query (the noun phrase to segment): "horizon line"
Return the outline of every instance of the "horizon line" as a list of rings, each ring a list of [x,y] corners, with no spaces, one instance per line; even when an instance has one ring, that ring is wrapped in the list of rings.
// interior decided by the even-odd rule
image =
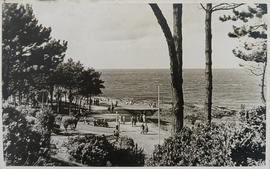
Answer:
[[[171,68],[95,68],[93,69],[100,70],[168,70]],[[240,67],[238,68],[236,67],[232,68],[224,67],[226,68],[211,68],[213,69],[244,69]],[[188,69],[206,69],[204,68],[183,68],[183,70]]]

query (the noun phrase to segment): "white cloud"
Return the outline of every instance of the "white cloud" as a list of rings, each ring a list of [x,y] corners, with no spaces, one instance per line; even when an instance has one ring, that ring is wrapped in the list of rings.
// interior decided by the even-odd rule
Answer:
[[[97,68],[156,68],[160,67],[164,68],[169,67],[169,59],[167,45],[163,34],[148,4],[113,4],[99,3],[91,1],[76,1],[37,2],[33,4],[34,13],[38,19],[43,25],[52,27],[52,36],[56,38],[68,41],[67,57],[72,57],[76,60],[81,60],[85,65]],[[184,67],[189,67],[204,68],[204,11],[200,8],[198,4],[185,4],[183,8],[183,24]],[[214,14],[213,21],[213,59],[216,67],[237,67],[238,63],[235,63],[235,59],[231,52],[234,44],[227,36],[227,32],[231,29],[231,24],[221,23],[218,19],[218,14]],[[172,24],[172,4],[162,4],[160,6],[170,25]]]

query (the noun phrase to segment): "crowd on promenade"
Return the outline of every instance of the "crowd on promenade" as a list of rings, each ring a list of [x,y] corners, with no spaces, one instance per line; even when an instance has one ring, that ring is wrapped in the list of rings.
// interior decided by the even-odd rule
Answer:
[[[145,114],[138,114],[140,115],[135,115],[137,116],[132,115],[130,120],[131,124],[130,124],[132,127],[136,127],[138,122],[141,123],[140,128],[141,128],[140,133],[143,134],[147,134],[149,130],[148,128],[146,116]],[[118,115],[118,112],[116,112],[117,116],[116,114],[116,124],[114,134],[115,136],[119,137],[120,133],[120,128],[121,124],[126,124],[126,120],[125,116],[121,115]]]

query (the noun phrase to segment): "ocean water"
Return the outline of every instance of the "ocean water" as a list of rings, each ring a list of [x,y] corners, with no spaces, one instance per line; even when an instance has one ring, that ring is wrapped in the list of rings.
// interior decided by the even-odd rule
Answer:
[[[160,85],[160,98],[162,103],[166,103],[171,102],[172,95],[171,80],[169,69],[115,69],[111,70],[108,69],[104,70],[98,70],[102,72],[101,78],[105,81],[105,88],[102,95],[114,98],[125,98],[137,100],[146,100],[157,101],[157,86]],[[232,109],[240,110],[240,105],[243,104],[250,108],[257,105],[262,104],[260,96],[260,78],[253,75],[245,69],[213,69],[213,106],[225,106]],[[184,87],[184,97],[185,103],[200,105],[204,105],[205,91],[205,86],[204,69],[185,69],[183,73]]]

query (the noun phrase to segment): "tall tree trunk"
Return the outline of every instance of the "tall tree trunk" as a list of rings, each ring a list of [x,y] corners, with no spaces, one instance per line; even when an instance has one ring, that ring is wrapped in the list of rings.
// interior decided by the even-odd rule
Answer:
[[[177,66],[178,72],[176,76],[176,82],[174,89],[174,94],[176,95],[175,99],[176,99],[175,105],[175,109],[174,113],[175,117],[175,125],[177,126],[173,127],[177,130],[175,132],[183,128],[184,111],[184,107],[183,88],[183,84],[182,69],[183,63],[182,59],[183,55],[182,42],[182,4],[173,4],[173,30],[174,40],[175,44],[177,61],[178,65]]]
[[[212,101],[212,62],[212,33],[211,26],[212,14],[211,7],[212,9],[212,4],[208,3],[206,7],[205,27],[205,55],[206,65],[205,69],[206,91],[206,95],[204,108],[208,118],[208,124],[211,125],[211,121]]]
[[[67,93],[66,91],[64,95],[65,99],[65,103],[67,103]]]
[[[62,99],[61,94],[58,98],[58,102],[57,111],[58,115],[61,111],[61,107]]]
[[[166,38],[167,43],[169,52],[170,60],[170,72],[172,81],[173,95],[173,100],[175,100],[174,106],[173,109],[174,116],[173,123],[173,128],[172,132],[175,133],[181,130],[183,126],[183,107],[184,99],[183,101],[182,83],[182,30],[180,29],[182,26],[182,4],[175,4],[173,5],[174,15],[174,39],[173,37],[170,29],[168,25],[166,20],[157,4],[150,4],[151,7]],[[181,61],[179,64],[180,59]]]
[[[54,85],[50,86],[50,101],[51,107],[53,110],[53,96],[54,90],[54,86],[52,86]]]
[[[72,112],[71,110],[72,106],[71,108],[72,102],[73,98],[72,100],[73,95],[72,97],[72,92],[70,88],[69,92],[69,96],[68,97],[69,101],[68,108],[69,115],[72,116]]]
[[[58,99],[57,110],[57,114],[61,113],[60,112],[60,99]]]
[[[89,106],[89,112],[91,112],[91,103],[92,105],[91,99],[91,95],[88,96],[89,100],[89,104],[88,102]]]
[[[78,98],[79,97],[75,96],[75,107],[74,108],[76,112],[77,110],[77,106]]]
[[[82,107],[81,109],[83,97],[81,97],[79,103],[79,112],[81,112],[81,111]]]
[[[263,71],[262,79],[261,84],[261,97],[264,104],[266,103],[266,99],[264,90],[265,88],[265,79],[267,64],[267,59],[264,64]]]

